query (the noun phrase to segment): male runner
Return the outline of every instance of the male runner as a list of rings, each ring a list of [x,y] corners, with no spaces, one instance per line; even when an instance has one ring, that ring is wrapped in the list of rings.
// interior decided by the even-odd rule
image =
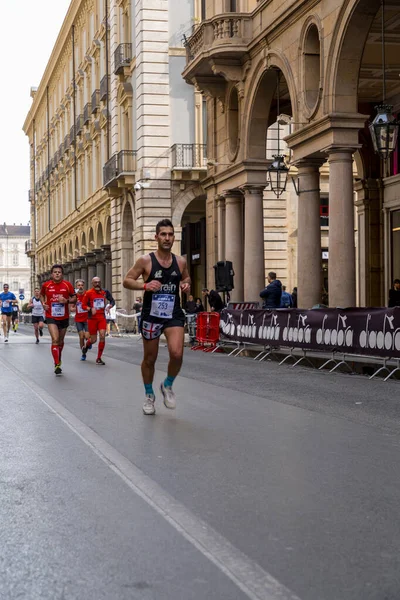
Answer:
[[[14,333],[17,333],[19,322],[19,309],[18,304],[13,304],[12,309],[12,329]]]
[[[39,336],[42,337],[43,335],[44,309],[40,297],[40,288],[35,288],[34,295],[29,302],[28,307],[32,309],[31,316],[32,314],[32,323],[34,326],[34,331],[36,339],[36,344],[40,343],[39,342]]]
[[[85,346],[85,341],[91,338],[88,332],[88,311],[82,307],[82,303],[85,292],[85,282],[81,279],[77,279],[75,283],[75,289],[77,297],[75,318],[75,322],[77,330],[79,337],[80,346],[82,354],[81,357],[81,361],[86,361],[86,353],[82,352]]]
[[[75,303],[76,299],[75,290],[70,282],[63,280],[63,269],[62,265],[54,264],[51,270],[51,279],[43,284],[40,293],[40,298],[45,310],[46,321],[51,338],[51,351],[54,361],[54,371],[56,375],[62,374],[61,363],[61,357],[66,332],[69,325],[69,303]]]
[[[98,356],[97,354],[96,365],[106,365],[102,359],[102,355],[105,347],[105,338],[107,326],[105,315],[115,303],[115,302],[110,292],[101,288],[101,281],[99,277],[92,278],[92,289],[88,290],[83,296],[82,305],[83,309],[88,310],[88,326],[90,337],[82,350],[82,354],[86,355],[88,350],[97,342],[97,337],[99,332]]]
[[[2,324],[4,335],[4,342],[8,342],[8,337],[10,329],[13,310],[13,303],[17,302],[16,297],[13,293],[9,291],[9,285],[4,283],[3,288],[3,293],[0,294],[0,301],[2,320]]]
[[[142,315],[140,328],[143,340],[144,354],[142,365],[142,374],[146,395],[143,410],[145,415],[155,415],[155,395],[152,387],[160,337],[163,332],[166,338],[170,357],[167,376],[160,388],[164,398],[164,405],[170,409],[176,409],[176,400],[172,387],[173,383],[181,368],[183,355],[185,318],[180,303],[179,290],[187,294],[190,289],[190,280],[186,261],[183,257],[174,255],[171,251],[175,239],[173,223],[168,219],[164,219],[157,224],[155,239],[158,245],[157,251],[140,257],[136,263],[128,272],[123,283],[124,287],[131,290],[144,290]],[[137,281],[142,276],[145,283]]]

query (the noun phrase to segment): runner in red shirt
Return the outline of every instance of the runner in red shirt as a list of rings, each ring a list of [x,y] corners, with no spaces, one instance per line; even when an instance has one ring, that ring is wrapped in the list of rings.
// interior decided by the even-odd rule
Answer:
[[[45,312],[45,316],[52,342],[51,351],[54,360],[55,374],[58,375],[62,373],[61,364],[61,356],[64,345],[64,339],[69,323],[69,303],[75,303],[76,300],[75,291],[71,283],[63,279],[63,266],[55,264],[51,270],[51,279],[43,284],[40,293],[40,298]]]
[[[85,347],[81,350],[85,356],[91,345],[97,342],[97,334],[99,334],[98,356],[97,354],[96,364],[101,365],[105,364],[101,357],[104,350],[106,329],[107,325],[105,315],[115,303],[115,302],[110,292],[101,288],[101,281],[99,277],[94,277],[92,280],[93,287],[85,293],[82,302],[82,308],[88,311],[88,327],[90,335],[90,340],[87,340]]]
[[[79,337],[80,346],[82,353],[81,360],[84,361],[86,360],[86,354],[83,353],[83,349],[87,340],[91,338],[88,332],[88,311],[82,307],[82,303],[85,292],[85,283],[83,279],[77,279],[75,283],[75,289],[77,297],[75,318],[75,322],[77,330]]]

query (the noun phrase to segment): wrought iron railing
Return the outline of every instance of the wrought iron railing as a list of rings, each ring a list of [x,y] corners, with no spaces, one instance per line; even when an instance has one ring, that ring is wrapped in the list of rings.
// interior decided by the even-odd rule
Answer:
[[[105,186],[122,175],[127,174],[133,174],[136,170],[136,151],[132,151],[122,150],[111,157],[105,164],[103,168],[103,185]]]
[[[110,76],[104,75],[100,82],[100,100],[105,100],[107,96],[108,88],[109,86]]]
[[[124,43],[119,45],[116,49],[114,53],[114,74],[118,74],[122,71],[124,67],[129,66],[132,59],[132,43]]]
[[[72,125],[71,129],[70,130],[70,144],[74,144],[73,143],[75,139],[75,125]]]
[[[101,90],[97,89],[93,91],[91,99],[91,110],[92,114],[96,113],[100,107],[100,91]]]
[[[90,121],[91,115],[91,103],[89,102],[85,105],[83,113],[83,120],[85,125]]]
[[[25,254],[29,254],[28,253],[33,251],[35,246],[33,241],[31,240],[26,240],[25,243]]]
[[[69,150],[70,142],[69,134],[67,134],[64,139],[64,153],[68,151]]]
[[[171,169],[191,169],[196,168],[207,169],[207,148],[205,144],[174,144],[171,149]]]

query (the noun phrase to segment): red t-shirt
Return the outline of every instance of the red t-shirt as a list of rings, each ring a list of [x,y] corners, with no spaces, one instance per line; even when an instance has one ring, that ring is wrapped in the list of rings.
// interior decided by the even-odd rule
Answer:
[[[81,292],[83,293],[77,293],[77,300],[76,307],[75,322],[86,322],[88,318],[88,314],[87,310],[84,309],[82,305],[83,299],[85,292]]]
[[[47,319],[63,320],[69,318],[69,303],[64,304],[59,302],[59,295],[69,300],[70,297],[75,295],[75,290],[70,282],[63,280],[57,283],[52,280],[50,280],[42,284],[41,293],[40,291],[41,296],[45,297],[48,308],[45,314]]]
[[[96,309],[96,313],[94,316],[89,313],[89,319],[101,319],[105,318],[105,307],[109,304],[113,304],[113,300],[111,294],[106,290],[101,289],[100,291],[97,291],[93,288],[85,292],[82,303],[83,308],[87,310],[94,308]]]

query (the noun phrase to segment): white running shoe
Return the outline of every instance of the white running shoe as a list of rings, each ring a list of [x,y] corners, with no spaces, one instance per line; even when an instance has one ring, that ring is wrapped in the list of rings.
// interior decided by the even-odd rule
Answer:
[[[8,337],[5,337],[4,342],[8,342]]]
[[[163,395],[165,407],[169,409],[175,409],[176,407],[176,398],[172,388],[168,387],[165,386],[164,383],[161,383],[160,388]]]
[[[156,413],[155,406],[155,398],[154,394],[149,394],[147,395],[146,396],[145,401],[143,405],[143,413],[146,415],[153,415]]]

